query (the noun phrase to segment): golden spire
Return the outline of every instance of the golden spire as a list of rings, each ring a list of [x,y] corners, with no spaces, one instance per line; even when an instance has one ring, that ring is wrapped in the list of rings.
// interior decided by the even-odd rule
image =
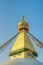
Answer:
[[[21,23],[20,21],[18,25],[18,31],[20,32],[24,32],[22,31],[28,32],[28,24],[25,20],[25,16],[23,16],[22,19]]]
[[[25,17],[23,16],[22,20],[18,25],[18,31],[20,32],[17,39],[16,40],[13,46],[9,55],[10,57],[10,59],[19,58],[32,58],[36,59],[36,56],[33,57],[33,55],[31,57],[31,53],[32,55],[34,53],[35,54],[33,51],[35,51],[33,44],[31,42],[30,38],[27,33],[29,31],[28,27],[28,23],[25,21]],[[30,54],[30,55],[29,55],[29,54]]]

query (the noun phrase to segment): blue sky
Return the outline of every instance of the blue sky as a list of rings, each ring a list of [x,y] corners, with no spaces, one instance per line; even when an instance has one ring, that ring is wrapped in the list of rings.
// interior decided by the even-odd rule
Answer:
[[[30,31],[36,38],[38,38],[39,40],[42,41],[43,44],[43,0],[0,0],[0,46],[9,39],[15,34],[18,32],[18,29],[17,29],[18,23],[19,21],[21,21],[22,18],[22,16],[25,16],[26,20],[28,23],[30,28]],[[2,53],[0,53],[0,57],[1,59],[0,59],[0,63],[2,63],[10,59],[8,54],[9,54],[9,51],[10,51],[14,41],[12,42],[11,45],[8,46]],[[41,61],[41,62],[43,62],[43,50],[39,48],[36,45],[34,45],[37,52],[38,52],[38,55],[39,55],[38,57],[37,60]],[[35,43],[34,43],[35,44]]]

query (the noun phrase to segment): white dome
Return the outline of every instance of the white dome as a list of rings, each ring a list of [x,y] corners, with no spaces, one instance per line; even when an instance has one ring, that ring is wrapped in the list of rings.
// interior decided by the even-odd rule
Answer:
[[[36,60],[29,58],[27,59],[18,59],[10,60],[0,65],[43,65],[43,63],[40,62]]]

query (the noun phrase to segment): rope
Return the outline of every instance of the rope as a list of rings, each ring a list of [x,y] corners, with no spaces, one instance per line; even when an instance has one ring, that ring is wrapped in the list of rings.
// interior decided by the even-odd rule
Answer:
[[[37,39],[30,33],[28,33],[32,40],[35,41],[38,47],[42,48],[43,44],[42,46],[42,42]]]
[[[19,33],[18,33],[15,35],[2,45],[0,47],[0,54],[8,45],[9,47],[9,45],[12,41],[15,37],[16,38]]]

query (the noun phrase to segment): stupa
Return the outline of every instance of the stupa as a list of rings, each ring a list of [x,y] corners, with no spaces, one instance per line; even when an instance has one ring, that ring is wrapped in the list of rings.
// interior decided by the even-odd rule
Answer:
[[[36,52],[31,40],[32,39],[35,41],[40,48],[43,48],[43,44],[31,34],[29,32],[29,26],[27,22],[26,23],[25,18],[24,15],[21,21],[21,22],[18,23],[18,31],[17,35],[16,35],[9,40],[7,41],[9,42],[7,42],[0,47],[0,50],[3,51],[1,49],[6,48],[15,37],[17,36],[17,39],[16,39],[12,48],[10,52],[9,51],[10,60],[2,64],[3,65],[43,65],[43,63],[42,63],[38,61],[37,60],[38,55],[37,52]],[[30,40],[30,38],[31,38],[31,39]]]

